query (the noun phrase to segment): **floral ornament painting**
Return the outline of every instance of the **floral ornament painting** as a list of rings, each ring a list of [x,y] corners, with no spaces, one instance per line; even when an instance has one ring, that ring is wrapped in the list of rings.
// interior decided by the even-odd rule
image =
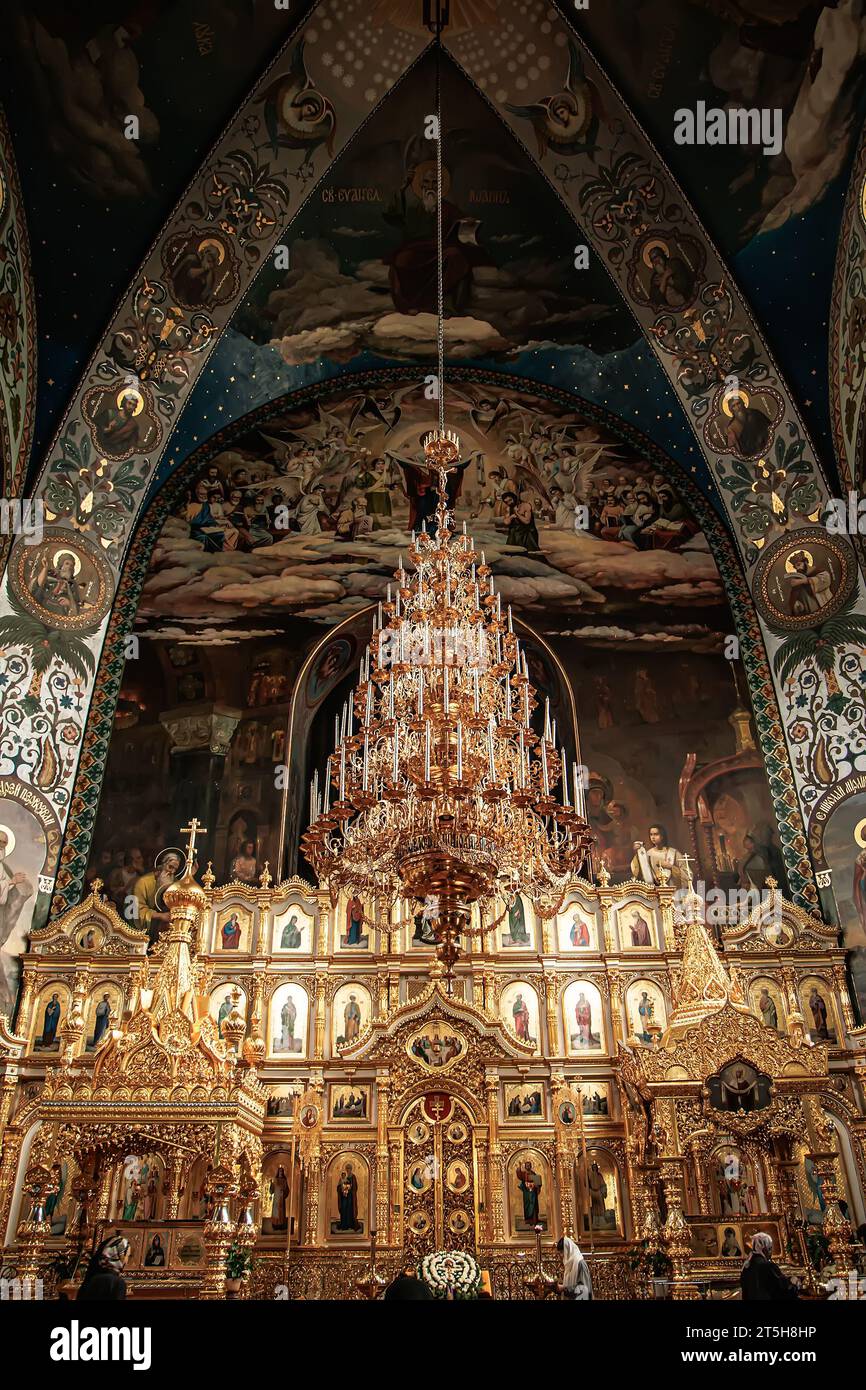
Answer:
[[[420,1267],[421,1278],[428,1286],[435,1297],[441,1299],[470,1300],[476,1298],[481,1284],[481,1273],[479,1265],[472,1255],[463,1251],[438,1251],[424,1257]]]

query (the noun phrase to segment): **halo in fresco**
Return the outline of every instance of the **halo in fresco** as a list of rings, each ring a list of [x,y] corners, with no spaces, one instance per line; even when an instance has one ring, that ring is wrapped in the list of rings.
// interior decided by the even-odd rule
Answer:
[[[20,541],[15,546],[8,569],[10,587],[18,602],[27,613],[49,628],[70,631],[88,631],[96,628],[110,606],[113,591],[108,566],[99,549],[85,537],[57,528],[45,528],[39,545],[29,546]]]
[[[801,528],[778,539],[762,555],[756,568],[754,592],[757,606],[765,621],[776,629],[791,632],[815,627],[831,618],[850,597],[856,583],[857,571],[851,547],[841,538],[818,526]]]

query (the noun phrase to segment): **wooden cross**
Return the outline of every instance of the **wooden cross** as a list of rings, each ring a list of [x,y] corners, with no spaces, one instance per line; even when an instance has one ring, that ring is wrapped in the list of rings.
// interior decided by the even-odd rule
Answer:
[[[193,864],[195,855],[195,842],[197,833],[204,835],[208,832],[201,825],[196,817],[192,817],[189,826],[181,828],[180,834],[189,834],[189,840],[186,848],[188,863]]]

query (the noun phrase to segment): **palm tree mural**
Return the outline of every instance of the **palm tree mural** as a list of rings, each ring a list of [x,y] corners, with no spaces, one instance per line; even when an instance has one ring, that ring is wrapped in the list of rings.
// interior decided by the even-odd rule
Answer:
[[[40,693],[44,677],[56,661],[64,665],[84,682],[95,672],[95,657],[83,638],[90,632],[70,633],[48,627],[27,613],[10,590],[7,598],[14,615],[0,617],[0,644],[24,647],[29,654],[32,671],[28,689],[20,702],[24,715],[31,716],[41,708]],[[56,778],[60,763],[49,731],[43,741],[39,765],[34,776],[35,784],[44,789],[51,788]]]
[[[773,661],[774,670],[780,681],[785,682],[800,665],[814,664],[825,678],[828,694],[828,708],[834,713],[840,713],[844,708],[847,699],[840,690],[835,673],[836,654],[846,645],[866,645],[866,616],[852,612],[858,596],[855,592],[834,616],[816,628],[804,630],[788,636],[777,651]]]

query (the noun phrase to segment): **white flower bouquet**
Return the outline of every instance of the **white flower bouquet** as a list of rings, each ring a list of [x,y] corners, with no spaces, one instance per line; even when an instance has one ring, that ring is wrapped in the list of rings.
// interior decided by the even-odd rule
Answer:
[[[481,1283],[481,1270],[474,1256],[464,1251],[436,1251],[421,1260],[420,1275],[435,1297],[444,1299],[451,1295],[455,1300],[476,1299]]]

